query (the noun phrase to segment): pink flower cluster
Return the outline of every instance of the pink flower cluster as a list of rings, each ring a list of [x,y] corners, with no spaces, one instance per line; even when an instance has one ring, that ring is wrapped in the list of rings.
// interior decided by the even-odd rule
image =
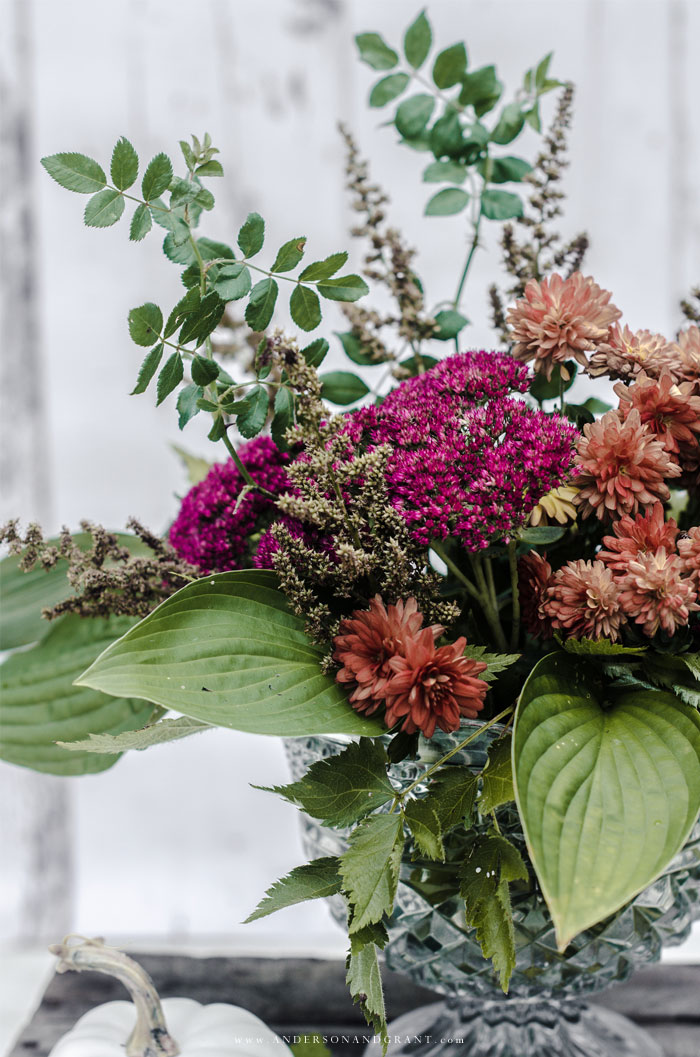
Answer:
[[[288,491],[289,483],[285,469],[290,457],[281,453],[270,437],[260,437],[240,446],[237,452],[243,464],[255,482],[273,495],[269,497],[258,491],[249,491],[240,498],[246,483],[232,458],[221,464],[214,464],[204,479],[193,487],[183,499],[179,513],[170,530],[170,541],[179,555],[205,573],[235,569],[252,563],[251,538],[273,520],[276,512],[274,497]]]
[[[392,504],[401,512],[414,538],[422,544],[456,535],[470,551],[478,551],[497,538],[506,538],[525,522],[541,496],[567,478],[572,462],[576,430],[562,419],[536,411],[508,394],[527,390],[528,371],[505,353],[477,351],[456,354],[393,390],[376,413],[358,412],[349,429],[368,428],[373,443],[392,446],[386,477]]]
[[[570,561],[555,573],[545,558],[533,552],[520,559],[519,574],[523,619],[526,627],[534,635],[547,638],[559,630],[572,638],[607,638],[617,642],[626,623],[638,624],[646,637],[652,638],[661,630],[668,638],[689,622],[690,614],[700,611],[700,526],[679,537],[678,526],[672,518],[665,522],[662,503],[658,503],[644,514],[623,517],[613,525],[614,535],[603,537],[603,547],[594,561]]]

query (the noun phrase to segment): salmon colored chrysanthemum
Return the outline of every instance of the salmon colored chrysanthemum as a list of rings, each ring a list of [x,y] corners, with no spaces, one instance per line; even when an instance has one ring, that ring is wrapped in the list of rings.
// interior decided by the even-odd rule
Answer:
[[[437,727],[446,732],[458,730],[462,717],[475,718],[483,706],[488,683],[476,677],[486,669],[486,664],[463,656],[467,640],[462,637],[451,644],[437,648],[431,632],[427,629],[418,636],[407,641],[404,656],[395,655],[388,663],[393,674],[387,686],[387,706],[385,720],[390,727],[402,720],[401,729],[409,734],[420,730],[427,738],[432,737]]]
[[[700,391],[700,328],[694,324],[679,334],[675,347],[678,357],[678,372],[681,378],[694,384],[696,391]]]
[[[553,633],[551,621],[541,613],[540,608],[545,592],[551,581],[552,569],[548,561],[534,550],[518,559],[518,585],[522,624],[532,635],[544,638],[551,638]]]
[[[660,334],[644,330],[632,331],[626,324],[623,329],[616,323],[611,328],[605,341],[597,347],[591,358],[586,371],[591,376],[607,375],[611,378],[631,379],[643,369],[651,377],[657,378],[665,367],[672,370],[678,359],[677,347]]]
[[[663,505],[659,502],[642,514],[637,514],[635,518],[626,515],[612,525],[614,536],[604,536],[603,544],[604,549],[598,552],[597,559],[604,562],[614,573],[623,573],[627,570],[629,563],[641,554],[663,547],[670,553],[674,551],[678,528],[676,521],[672,518],[665,520]]]
[[[700,432],[700,396],[693,395],[693,385],[690,381],[676,384],[669,370],[664,369],[658,379],[651,378],[642,370],[631,387],[619,382],[614,388],[620,402],[620,413],[624,419],[634,409],[639,411],[641,422],[649,427],[668,452],[677,455],[682,451],[693,452],[697,450],[698,442],[697,436]]]
[[[584,425],[584,435],[579,439],[575,460],[576,484],[581,488],[575,500],[581,507],[584,519],[593,513],[600,519],[636,514],[639,509],[645,509],[659,500],[668,500],[670,493],[664,479],[680,476],[680,468],[649,428],[641,423],[639,412],[635,408],[623,422],[616,411],[609,411],[600,420]]]
[[[534,359],[534,369],[550,378],[555,364],[560,364],[562,376],[566,381],[569,375],[563,365],[566,360],[573,358],[583,365],[588,363],[587,353],[594,350],[606,337],[610,326],[622,315],[610,301],[611,293],[600,288],[591,277],[584,277],[579,271],[565,279],[556,274],[539,282],[533,279],[526,284],[524,295],[508,312],[507,321],[511,328],[515,344],[513,356],[524,363]]]
[[[687,576],[683,560],[679,555],[669,553],[662,547],[656,551],[641,555],[629,564],[626,574],[618,579],[620,590],[620,602],[627,616],[641,626],[647,637],[653,637],[661,628],[671,637],[678,627],[688,624],[689,613],[700,609],[694,584]]]
[[[685,573],[693,582],[696,589],[700,593],[700,527],[694,526],[689,529],[687,534],[678,540],[678,551],[684,565]]]
[[[626,620],[621,608],[618,588],[611,571],[600,561],[575,560],[568,563],[556,572],[545,593],[541,608],[542,614],[551,621],[552,627],[566,631],[570,637],[598,639],[604,637],[617,641],[621,624]]]
[[[344,619],[334,640],[334,659],[343,666],[336,676],[338,682],[345,685],[356,684],[349,700],[358,711],[373,713],[384,700],[387,681],[391,674],[389,663],[394,656],[403,654],[407,644],[421,633],[423,619],[414,597],[386,607],[378,594],[369,602],[369,610],[355,611],[350,618]],[[423,630],[435,640],[445,631],[439,624]]]

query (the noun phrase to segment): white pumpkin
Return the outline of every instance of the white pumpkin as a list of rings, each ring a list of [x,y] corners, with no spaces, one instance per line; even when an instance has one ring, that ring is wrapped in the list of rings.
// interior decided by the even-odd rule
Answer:
[[[132,1002],[113,1001],[89,1010],[53,1048],[49,1057],[126,1057],[209,1057],[291,1057],[291,1049],[252,1012],[236,1006],[220,1003],[205,1006],[189,998],[169,998],[161,1001],[150,978],[140,965],[120,951],[106,947],[100,940],[84,940],[77,944],[61,943],[49,949],[60,958],[57,972],[93,970],[119,978],[131,994]]]

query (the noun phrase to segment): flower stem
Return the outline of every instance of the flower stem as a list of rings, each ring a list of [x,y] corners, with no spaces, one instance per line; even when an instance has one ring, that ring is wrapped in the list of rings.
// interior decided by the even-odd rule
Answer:
[[[479,555],[472,555],[470,559],[473,567],[478,587],[481,593],[481,602],[484,615],[494,636],[495,643],[500,650],[505,651],[507,647],[507,641],[499,618],[497,601],[494,593],[487,582],[482,559]]]
[[[136,1009],[137,1015],[136,1024],[126,1043],[126,1057],[176,1057],[180,1052],[178,1045],[168,1032],[159,996],[150,977],[140,965],[121,951],[105,946],[101,940],[67,936],[62,943],[51,945],[49,951],[60,959],[55,970],[60,973],[72,970],[101,972],[119,980],[128,991]],[[71,939],[79,939],[79,943],[71,943]]]
[[[484,603],[481,594],[472,582],[461,570],[452,559],[450,559],[444,549],[439,543],[433,542],[429,546],[434,552],[445,564],[448,568],[466,589],[470,595],[482,604]]]
[[[251,476],[249,472],[242,462],[235,448],[231,442],[226,432],[224,432],[221,438],[239,471],[249,487],[261,493],[267,497],[273,499],[278,498],[273,493],[256,482]]]
[[[512,615],[511,650],[517,650],[519,642],[521,619],[521,610],[519,592],[517,561],[517,541],[512,540],[507,547],[509,562],[510,576],[512,599]]]

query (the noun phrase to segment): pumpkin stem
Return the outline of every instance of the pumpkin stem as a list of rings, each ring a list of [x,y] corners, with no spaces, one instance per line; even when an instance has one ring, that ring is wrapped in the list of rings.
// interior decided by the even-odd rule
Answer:
[[[126,1043],[126,1057],[176,1057],[180,1052],[178,1045],[168,1032],[159,996],[150,977],[138,963],[117,949],[106,946],[101,939],[88,939],[76,936],[68,936],[59,944],[50,945],[49,951],[60,959],[55,970],[60,973],[72,970],[102,972],[120,981],[128,991],[137,1011],[137,1019],[134,1029]]]

